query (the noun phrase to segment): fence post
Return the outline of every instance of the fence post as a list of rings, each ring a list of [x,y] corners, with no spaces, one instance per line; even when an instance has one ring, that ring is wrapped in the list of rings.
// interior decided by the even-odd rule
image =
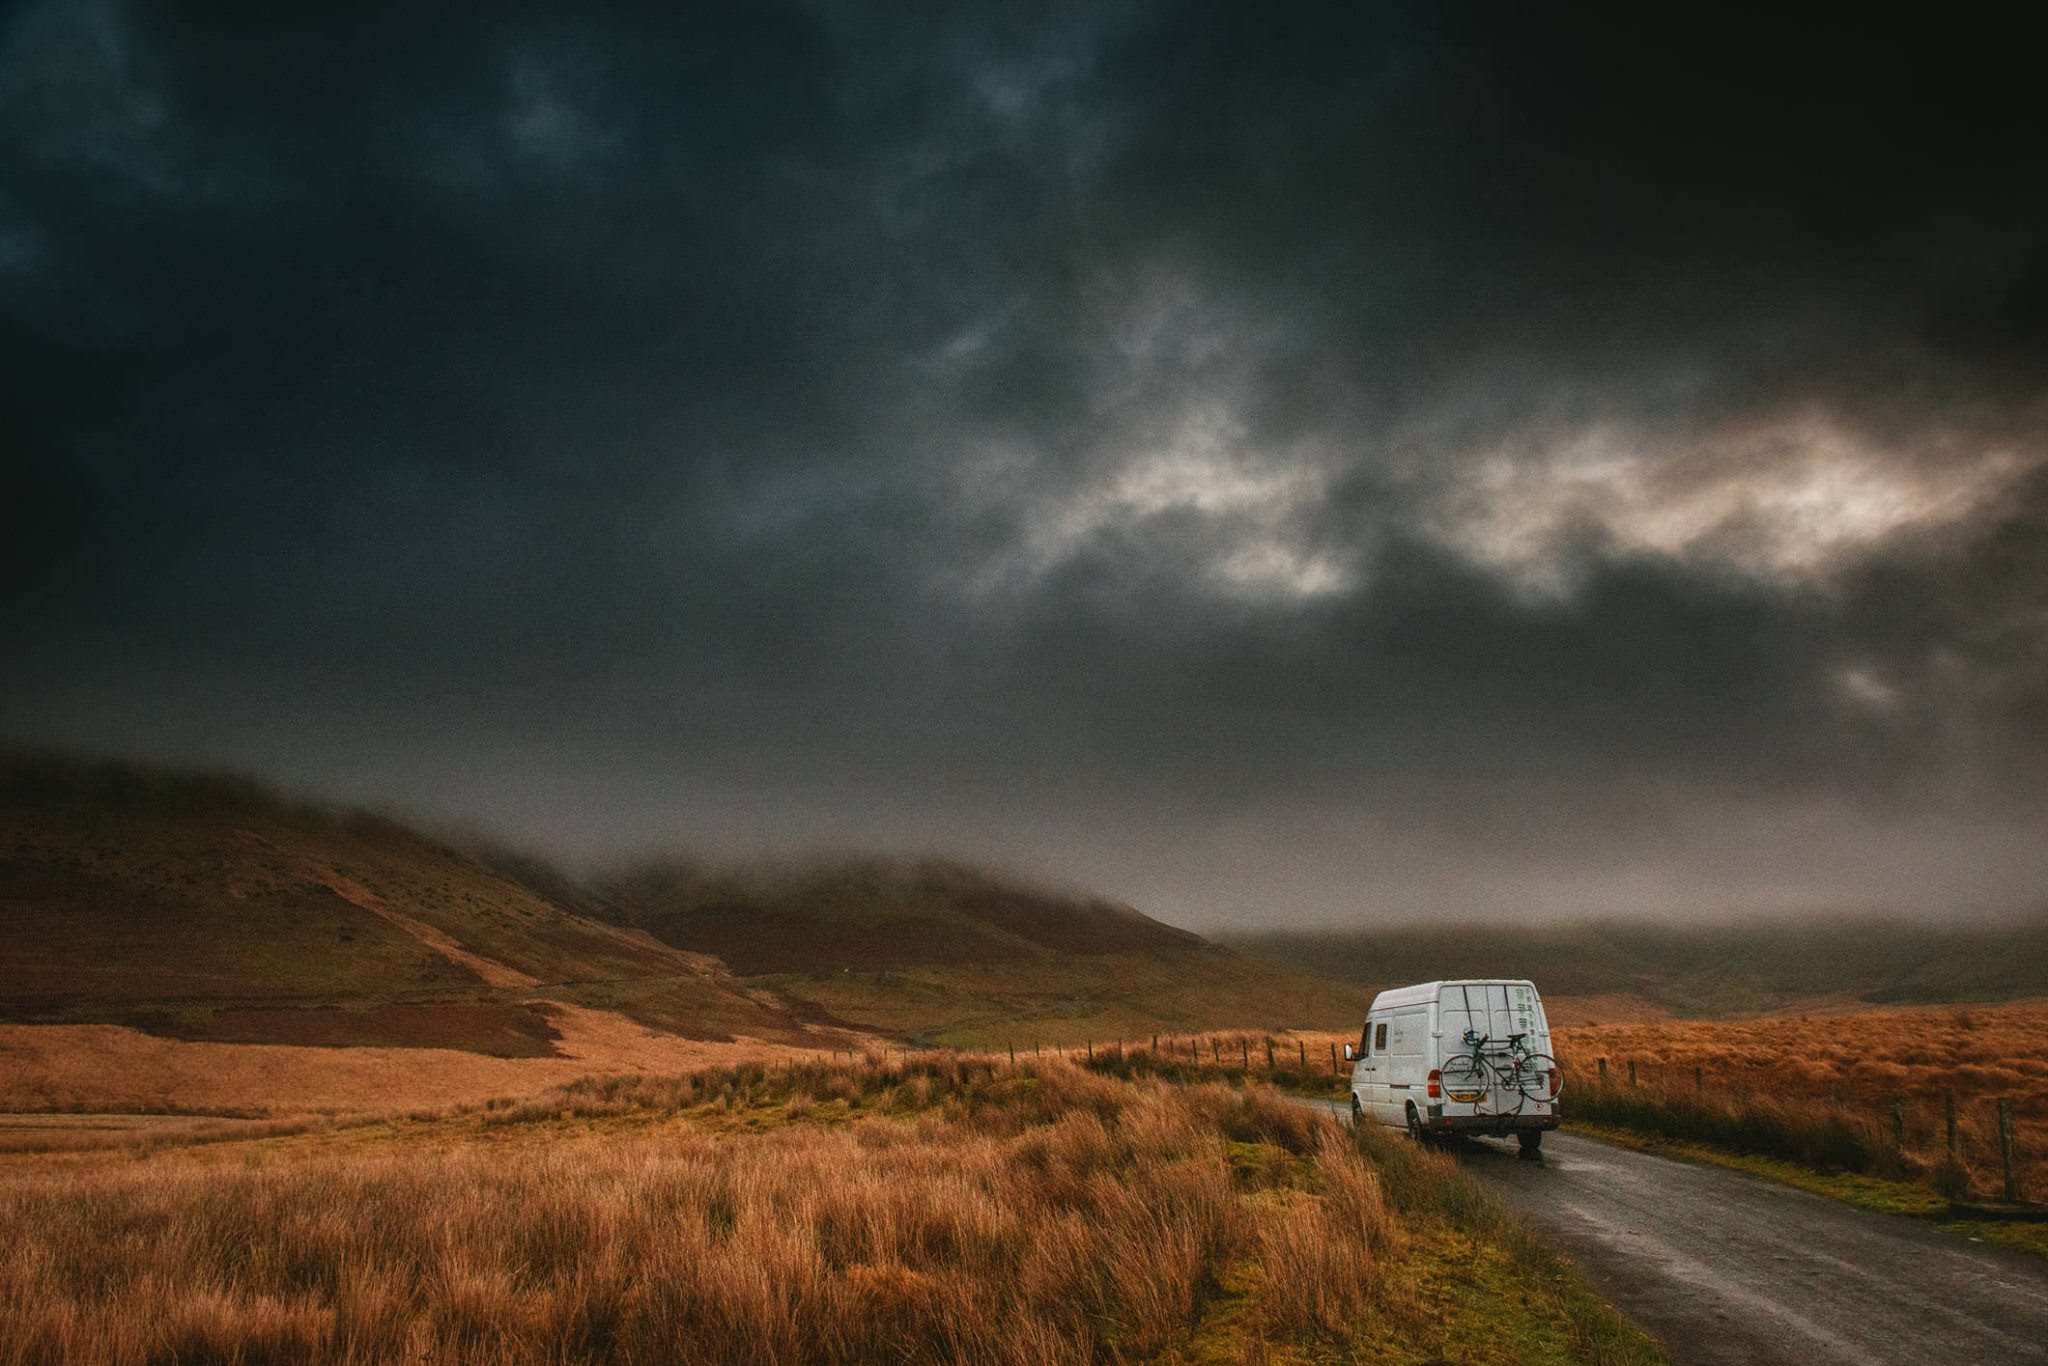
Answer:
[[[1008,1046],[1009,1060],[1010,1065],[1014,1068],[1016,1060],[1016,1055],[1014,1042],[1010,1042]]]
[[[1604,1085],[1607,1079],[1608,1063],[1608,1059],[1603,1056],[1597,1059],[1598,1065],[1598,1076],[1600,1083]]]
[[[1241,1066],[1242,1070],[1249,1071],[1248,1041],[1242,1036],[1240,1037],[1241,1057]]]
[[[1329,1047],[1333,1072],[1340,1070],[1336,1042],[1330,1041]]]
[[[1092,1043],[1092,1038],[1086,1042],[1087,1052],[1087,1057],[1091,1062],[1093,1058]]]
[[[1903,1102],[1895,1099],[1892,1104],[1892,1131],[1895,1151],[1902,1155],[1904,1151],[1904,1121]]]
[[[1945,1094],[1946,1152],[1949,1163],[1953,1166],[1958,1160],[1958,1133],[1955,1094],[1951,1091]]]
[[[1298,1039],[1299,1065],[1304,1074],[1306,1071],[1306,1060],[1305,1041]]]
[[[1696,1091],[1703,1091],[1704,1087],[1703,1078],[1703,1068],[1701,1064],[1695,1063],[1695,1083]]]
[[[2017,1203],[2022,1198],[2015,1163],[2015,1137],[2012,1104],[2010,1098],[2000,1098],[1997,1106],[1998,1128],[2004,1183],[2004,1198],[2009,1202]]]
[[[1265,1048],[1269,1072],[1274,1070],[1274,1048],[1273,1041],[1269,1036],[1265,1040]]]
[[[1156,1033],[1152,1036],[1151,1053],[1156,1056],[1158,1052],[1158,1037]]]
[[[1215,1065],[1220,1067],[1221,1063],[1220,1044],[1220,1040],[1212,1036],[1212,1059]]]
[[[1628,1063],[1628,1073],[1629,1085],[1634,1088],[1638,1083],[1637,1074],[1637,1066],[1635,1060],[1631,1059]]]

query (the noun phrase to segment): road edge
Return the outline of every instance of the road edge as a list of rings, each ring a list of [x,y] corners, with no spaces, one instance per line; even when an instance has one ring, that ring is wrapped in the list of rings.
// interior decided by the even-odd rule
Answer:
[[[2048,1225],[1944,1218],[1949,1203],[1931,1189],[1917,1183],[1852,1173],[1826,1173],[1767,1156],[1731,1153],[1710,1146],[1643,1135],[1627,1129],[1572,1121],[1567,1117],[1562,1127],[1565,1133],[1650,1155],[1733,1171],[1888,1217],[1904,1219],[1971,1242],[1990,1245],[2032,1258],[2048,1259]]]

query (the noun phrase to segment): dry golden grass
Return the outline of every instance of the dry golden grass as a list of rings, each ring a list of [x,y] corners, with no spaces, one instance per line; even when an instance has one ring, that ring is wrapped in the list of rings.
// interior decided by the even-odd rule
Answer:
[[[360,1047],[334,1048],[179,1041],[113,1025],[0,1025],[0,1112],[92,1110],[233,1113],[273,1116],[381,1111],[482,1101],[491,1097],[530,1094],[596,1072],[673,1072],[752,1061],[809,1057],[812,1050],[746,1039],[723,1042],[687,1039],[647,1028],[616,1013],[550,1002],[562,1057],[499,1058],[453,1049]]]
[[[463,1107],[386,1126],[153,1152],[17,1161],[0,1166],[0,1224],[15,1232],[0,1252],[0,1361],[914,1361],[1291,1360],[1358,1355],[1415,1363],[1441,1355],[1457,1326],[1411,1302],[1401,1268],[1448,1219],[1489,1241],[1495,1262],[1522,1256],[1498,1209],[1436,1155],[1375,1149],[1268,1091],[1121,1082],[1055,1061],[1033,1066],[932,1059],[587,1080],[526,1102]],[[1546,1291],[1492,1342],[1496,1359],[1650,1361],[1644,1341],[1547,1263],[1527,1262]],[[1432,1272],[1471,1289],[1459,1303],[1493,1305],[1458,1255]]]
[[[578,1134],[524,1147],[402,1145],[332,1154],[291,1146],[232,1161],[176,1152],[55,1174],[16,1175],[0,1186],[0,1223],[22,1232],[0,1256],[0,1360],[336,1360],[1067,1361],[1158,1354],[1198,1322],[1204,1292],[1227,1261],[1255,1247],[1279,1287],[1316,1279],[1318,1290],[1262,1299],[1258,1324],[1271,1337],[1340,1332],[1362,1312],[1375,1244],[1397,1236],[1370,1169],[1335,1130],[1284,1104],[1236,1092],[1132,1088],[1057,1066],[985,1087],[971,1107],[942,1075],[876,1069],[791,1096],[792,1113],[858,1098],[915,1118],[834,1125],[791,1123],[743,1142],[692,1128]],[[723,1081],[668,1093],[627,1080],[561,1092],[544,1106],[500,1108],[473,1117],[499,1127],[532,1126],[718,1098],[728,1104],[769,1077]],[[1312,1163],[1329,1194],[1277,1202],[1253,1201],[1229,1158],[1225,1131],[1274,1151],[1276,1162]]]
[[[1545,1015],[1552,1029],[1593,1025],[1603,1021],[1609,1024],[1654,1022],[1671,1019],[1671,1012],[1638,996],[1624,993],[1599,993],[1582,995],[1546,995],[1544,999]]]
[[[1343,1098],[1352,1066],[1342,1060],[1343,1045],[1351,1038],[1318,1031],[1249,1032],[1219,1031],[1202,1034],[1159,1036],[1155,1050],[1149,1037],[1132,1044],[1094,1049],[1093,1053],[1069,1049],[1062,1055],[1100,1074],[1129,1078],[1156,1077],[1179,1083],[1265,1084],[1293,1094]]]
[[[1625,1087],[1629,1062],[1634,1061],[1641,1089],[1677,1100],[1768,1111],[1787,1125],[1833,1126],[1844,1135],[1863,1135],[1876,1151],[1895,1149],[1893,1106],[1899,1105],[1904,1123],[1903,1168],[1931,1172],[1945,1160],[1945,1097],[1955,1096],[1966,1173],[1980,1192],[1999,1186],[1994,1107],[2003,1098],[2015,1107],[2023,1184],[2035,1197],[2048,1197],[2048,1003],[2011,1004],[1864,1010],[1709,1021],[1672,1019],[1556,1028],[1557,1051],[1581,1086],[1598,1075],[1598,1059],[1607,1058],[1611,1086]]]

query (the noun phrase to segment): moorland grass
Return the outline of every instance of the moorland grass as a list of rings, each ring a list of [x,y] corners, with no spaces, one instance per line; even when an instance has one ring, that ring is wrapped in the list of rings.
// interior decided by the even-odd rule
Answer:
[[[1063,1361],[1328,1358],[1368,1351],[1392,1361],[1427,1361],[1470,1331],[1522,1360],[1654,1360],[1649,1347],[1542,1254],[1495,1203],[1439,1158],[1351,1135],[1269,1090],[1101,1077],[1071,1065],[868,1059],[840,1065],[747,1066],[685,1076],[590,1079],[537,1098],[412,1115],[382,1139],[363,1130],[7,1168],[0,1176],[0,1223],[17,1233],[0,1252],[0,1362],[63,1361]],[[1487,1329],[1441,1304],[1508,1317]]]
[[[1574,1087],[1564,1108],[1572,1122],[1618,1129],[1673,1142],[1701,1144],[1733,1153],[1769,1157],[1818,1170],[1901,1178],[1916,1170],[1907,1154],[1885,1137],[1880,1126],[1865,1115],[1837,1105],[1753,1093],[1673,1092],[1637,1087],[1591,1084]]]
[[[1669,1020],[1561,1027],[1554,1034],[1568,1077],[1563,1109],[1567,1122],[1600,1125],[1657,1139],[1798,1164],[1817,1171],[1924,1180],[1945,1195],[1999,1195],[2004,1185],[1996,1116],[2001,1100],[2013,1108],[2017,1141],[2015,1169],[2023,1193],[2048,1196],[2048,1008],[2033,1002],[1994,1006],[1868,1010],[1713,1021]],[[1956,1124],[1953,1161],[1949,1150],[1948,1107],[1953,1101]]]

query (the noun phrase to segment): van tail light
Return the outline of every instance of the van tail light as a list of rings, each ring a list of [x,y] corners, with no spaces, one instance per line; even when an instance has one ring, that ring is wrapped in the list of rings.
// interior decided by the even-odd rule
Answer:
[[[1428,1073],[1427,1082],[1427,1096],[1431,1099],[1440,1099],[1442,1094],[1440,1069],[1433,1069]]]
[[[1548,1093],[1551,1098],[1555,1098],[1559,1093],[1561,1085],[1560,1070],[1553,1068],[1547,1071],[1548,1083]]]

